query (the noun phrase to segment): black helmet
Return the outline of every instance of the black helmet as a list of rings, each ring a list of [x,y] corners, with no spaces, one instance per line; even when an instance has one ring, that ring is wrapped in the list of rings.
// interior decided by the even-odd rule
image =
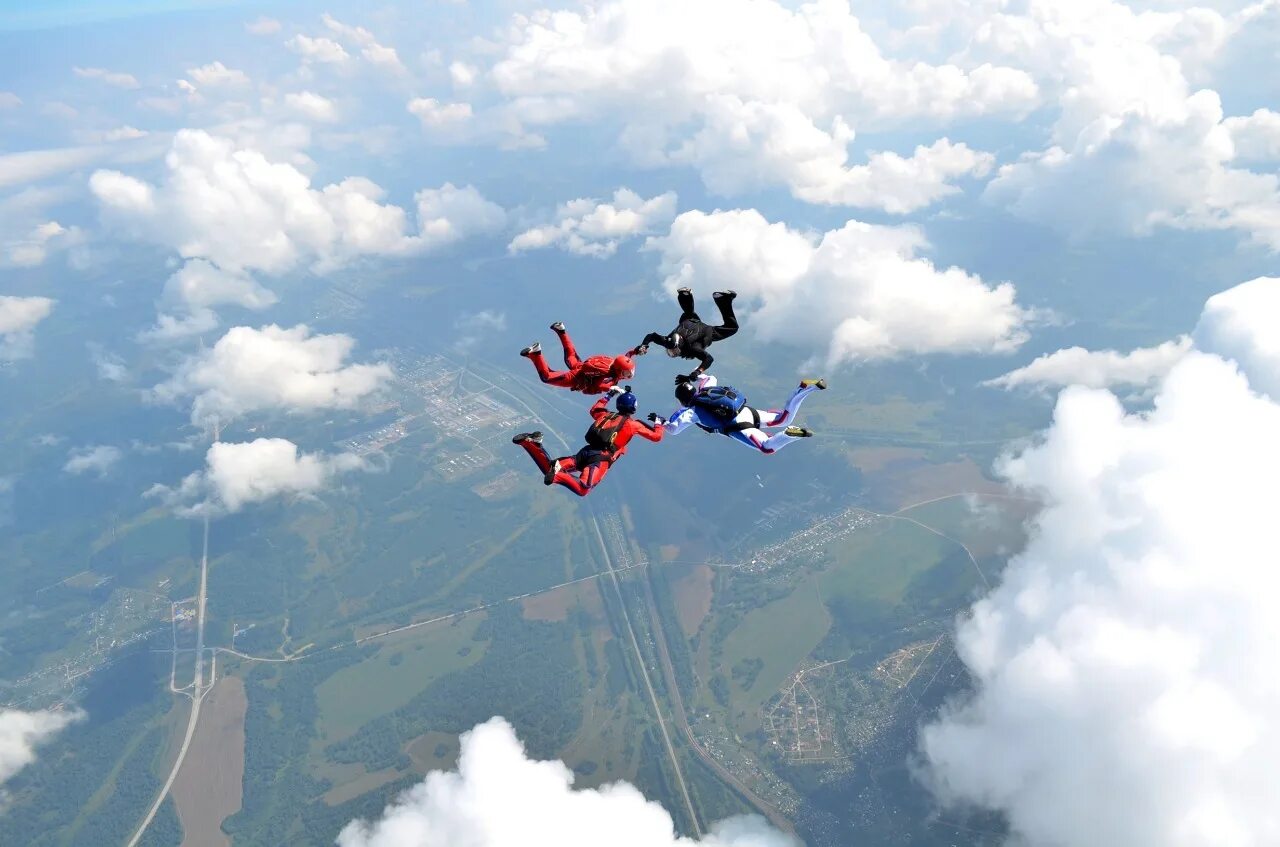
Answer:
[[[695,384],[689,380],[678,384],[675,389],[675,396],[678,402],[683,406],[688,406],[692,404],[696,389]]]

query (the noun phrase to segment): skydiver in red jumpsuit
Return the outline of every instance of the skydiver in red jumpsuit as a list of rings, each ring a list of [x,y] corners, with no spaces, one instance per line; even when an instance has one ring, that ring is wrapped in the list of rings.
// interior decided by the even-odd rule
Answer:
[[[644,352],[636,348],[616,357],[597,355],[584,360],[580,358],[563,324],[558,321],[550,326],[557,334],[562,344],[566,371],[551,371],[537,342],[521,350],[520,355],[531,359],[543,383],[587,394],[599,394],[634,376],[635,368],[633,357]]]
[[[544,475],[544,485],[560,484],[581,497],[586,495],[605,478],[610,468],[624,453],[633,434],[654,442],[662,441],[664,430],[661,424],[651,425],[632,417],[636,410],[636,398],[630,391],[614,386],[590,408],[593,423],[585,437],[587,443],[577,454],[552,460],[542,447],[542,432],[519,433],[511,440],[524,448]],[[610,399],[617,395],[616,412],[610,412],[607,407]]]

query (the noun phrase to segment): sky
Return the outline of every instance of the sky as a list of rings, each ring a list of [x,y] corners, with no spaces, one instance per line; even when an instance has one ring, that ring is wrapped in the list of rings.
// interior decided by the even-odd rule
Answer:
[[[1280,692],[1268,681],[1280,595],[1252,587],[1269,577],[1262,504],[1279,470],[1269,436],[1277,423],[1280,199],[1280,2],[1151,0],[905,0],[895,3],[633,0],[571,2],[421,0],[396,4],[65,3],[0,5],[0,378],[36,378],[78,321],[102,314],[106,341],[84,353],[102,379],[139,382],[138,402],[169,407],[196,429],[278,411],[308,416],[361,405],[391,378],[373,340],[288,322],[292,291],[362,269],[415,268],[462,258],[497,263],[515,280],[552,257],[588,268],[642,268],[628,283],[658,303],[680,287],[739,290],[745,342],[801,369],[841,376],[890,365],[962,362],[974,387],[1041,395],[1053,412],[1034,444],[1013,445],[993,471],[1044,500],[1032,542],[995,589],[957,622],[957,643],[976,683],[971,699],[954,703],[925,731],[916,770],[941,803],[997,810],[1027,845],[1253,845],[1280,839],[1278,786],[1264,777],[1276,751]],[[194,456],[188,477],[158,480],[146,495],[184,515],[238,511],[274,498],[314,494],[366,470],[354,456],[308,452],[268,431]],[[430,827],[446,787],[426,785],[377,822],[353,825],[344,843],[397,844],[395,819]],[[453,325],[460,344],[480,344],[547,319],[508,312],[482,291]],[[89,481],[130,459],[109,444],[73,445],[64,471]],[[7,717],[23,762],[66,721]],[[507,728],[476,729],[475,755],[522,756]],[[708,843],[773,845],[776,833],[731,823]],[[108,287],[124,280],[146,307],[110,313]],[[571,838],[603,838],[631,812],[618,812]],[[435,824],[456,833],[482,823],[449,818]],[[625,797],[622,806],[645,818],[656,810]],[[474,844],[505,843],[481,831]]]

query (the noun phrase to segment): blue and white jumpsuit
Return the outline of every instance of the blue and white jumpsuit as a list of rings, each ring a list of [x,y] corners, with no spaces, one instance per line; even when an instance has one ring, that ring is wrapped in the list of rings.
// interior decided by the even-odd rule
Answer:
[[[804,398],[813,391],[820,390],[816,385],[801,385],[795,390],[782,409],[755,410],[748,406],[743,408],[735,418],[734,423],[751,425],[739,431],[725,433],[730,437],[767,455],[772,454],[800,438],[781,431],[771,434],[763,430],[784,428],[793,424],[795,417]],[[725,421],[698,407],[683,407],[672,414],[664,426],[667,435],[676,435],[691,425],[698,425],[717,432],[724,432]],[[703,374],[697,381],[696,390],[702,390],[717,385],[715,376]]]

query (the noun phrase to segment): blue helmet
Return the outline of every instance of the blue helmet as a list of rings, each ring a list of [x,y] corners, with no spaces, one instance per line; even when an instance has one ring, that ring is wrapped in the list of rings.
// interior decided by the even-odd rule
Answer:
[[[618,412],[624,414],[634,414],[637,409],[637,398],[629,389],[616,397],[615,403],[615,407]]]

